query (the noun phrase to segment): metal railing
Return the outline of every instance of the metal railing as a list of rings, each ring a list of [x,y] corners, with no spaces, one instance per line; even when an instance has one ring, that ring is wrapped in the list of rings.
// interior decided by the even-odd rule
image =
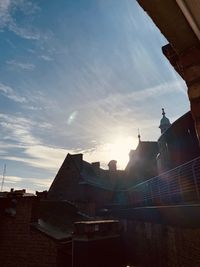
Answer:
[[[167,205],[171,205],[193,203],[200,203],[200,156],[184,164],[162,174],[158,176],[152,178],[137,185],[133,187],[129,188],[128,193],[130,199],[131,205],[138,206],[144,206]]]

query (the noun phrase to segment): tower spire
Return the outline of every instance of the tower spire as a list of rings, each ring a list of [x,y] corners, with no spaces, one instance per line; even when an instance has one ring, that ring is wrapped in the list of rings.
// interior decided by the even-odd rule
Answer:
[[[161,134],[170,127],[171,124],[169,120],[165,115],[166,114],[164,108],[162,108],[162,116],[163,116],[161,120],[160,119],[160,124],[159,128],[161,129]]]

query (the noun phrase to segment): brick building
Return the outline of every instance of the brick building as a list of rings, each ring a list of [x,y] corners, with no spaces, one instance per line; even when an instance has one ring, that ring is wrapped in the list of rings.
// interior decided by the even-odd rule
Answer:
[[[75,208],[65,204],[65,208],[62,207],[62,213],[66,212],[70,218],[66,223],[65,228],[59,227],[53,222],[59,217],[56,212],[57,208],[55,203],[41,203],[40,198],[31,194],[26,194],[24,190],[17,190],[19,191],[6,192],[1,194],[0,199],[0,265],[3,267],[31,267],[35,266],[40,267],[54,267],[71,266],[71,235],[73,222],[77,219],[83,219],[82,216],[78,215]],[[53,218],[52,220],[48,217],[50,208]],[[63,223],[66,216],[62,216]],[[63,250],[66,252],[63,254]]]
[[[44,199],[43,195],[36,196],[32,194],[27,194],[24,189],[10,192],[3,192],[0,196],[0,266],[5,267],[73,267],[85,267],[84,263],[76,259],[84,256],[85,263],[87,261],[87,267],[92,267],[94,262],[97,261],[97,256],[101,257],[104,247],[104,254],[108,255],[117,251],[121,251],[120,235],[118,221],[94,221],[90,222],[88,217],[78,211],[76,207],[67,201],[57,201]],[[86,229],[77,232],[76,228],[74,224],[80,221],[83,226],[86,221]],[[119,256],[115,256],[116,261],[114,266],[122,266],[115,264],[120,264],[124,260],[118,252]],[[115,260],[104,258],[100,259],[104,267],[107,262],[111,263]],[[83,251],[87,251],[90,258],[85,257]],[[108,246],[108,244],[112,245],[112,248]],[[76,261],[76,265],[72,262]]]
[[[107,205],[113,204],[121,200],[126,201],[126,197],[118,197],[121,192],[127,187],[126,178],[126,171],[117,170],[116,165],[116,161],[110,161],[109,166],[109,170],[105,170],[100,168],[100,164],[97,162],[91,164],[83,160],[82,154],[72,155],[68,154],[64,161],[53,182],[49,189],[47,198],[50,200],[66,200],[72,203],[77,206],[79,210],[91,216],[95,216],[95,211]]]

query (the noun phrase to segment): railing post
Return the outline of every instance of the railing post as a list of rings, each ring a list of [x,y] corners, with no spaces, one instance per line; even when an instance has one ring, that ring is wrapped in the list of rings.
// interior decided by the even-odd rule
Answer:
[[[158,194],[160,202],[159,205],[162,203],[161,193],[160,186],[160,181],[159,183],[160,179],[160,175],[158,180],[158,176],[156,182],[157,182]]]
[[[149,183],[150,191],[151,201],[151,205],[152,207],[154,203],[153,198],[152,185],[152,181],[150,181]]]
[[[192,172],[195,186],[195,190],[197,195],[197,200],[200,200],[200,192],[199,191],[197,179],[194,167],[195,167],[196,160],[195,160],[192,165]]]
[[[183,203],[184,200],[182,187],[180,174],[181,170],[181,168],[179,168],[178,171],[178,179],[180,191],[181,200]]]
[[[168,193],[168,197],[169,203],[167,204],[171,204],[172,202],[171,194],[170,183],[170,177],[171,179],[170,175],[168,175],[167,180]]]

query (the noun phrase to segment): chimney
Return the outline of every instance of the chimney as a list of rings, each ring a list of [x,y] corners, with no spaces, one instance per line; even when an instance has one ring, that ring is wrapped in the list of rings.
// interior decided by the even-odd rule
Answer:
[[[96,174],[99,174],[100,172],[100,162],[94,162],[92,163],[91,163],[94,170]]]
[[[111,172],[115,172],[117,169],[117,161],[116,160],[112,160],[108,163],[109,171]]]
[[[41,199],[47,199],[47,197],[48,191],[46,190],[41,192],[37,191],[36,192],[36,196]]]

